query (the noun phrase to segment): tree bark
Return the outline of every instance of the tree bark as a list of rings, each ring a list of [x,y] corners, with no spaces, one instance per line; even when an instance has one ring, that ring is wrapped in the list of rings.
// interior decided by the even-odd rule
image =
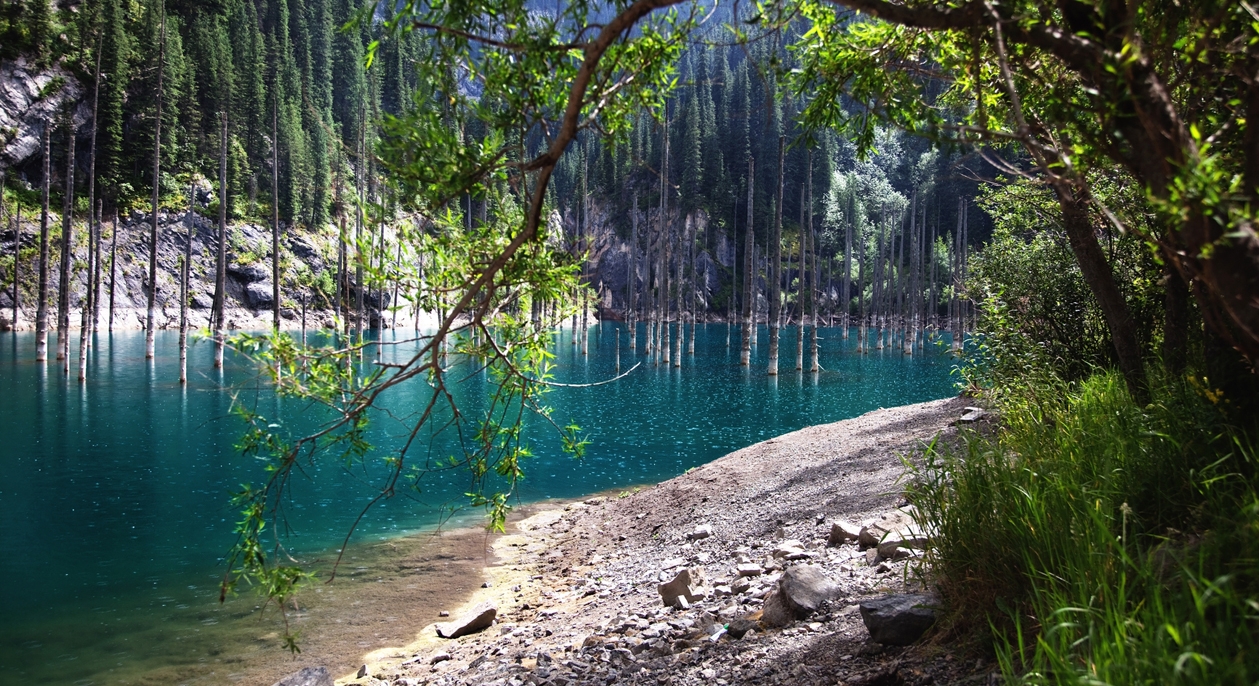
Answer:
[[[56,359],[62,361],[63,372],[68,373],[69,336],[71,283],[71,271],[73,244],[74,177],[75,129],[72,112],[66,110],[67,142],[66,173],[64,185],[61,252],[59,277],[57,346]]]
[[[1185,371],[1189,321],[1189,294],[1188,289],[1177,270],[1173,268],[1165,268],[1165,296],[1163,342],[1162,347],[1163,365],[1171,377],[1180,376]]]
[[[38,298],[36,320],[36,360],[42,362],[47,361],[47,339],[48,317],[47,305],[48,293],[48,233],[50,182],[51,167],[50,162],[50,142],[52,123],[49,119],[45,124],[43,135],[43,155],[40,239]]]
[[[1109,328],[1119,367],[1131,395],[1142,406],[1149,400],[1148,388],[1135,324],[1126,302],[1119,290],[1109,264],[1099,243],[1088,212],[1088,198],[1084,191],[1070,186],[1064,181],[1058,181],[1053,187],[1063,213],[1063,223],[1071,247],[1086,282],[1097,301]]]
[[[750,355],[753,300],[752,288],[753,250],[754,243],[753,220],[754,172],[754,158],[749,157],[748,162],[747,185],[748,193],[745,229],[744,273],[743,278],[743,305],[742,318],[743,322],[740,357],[740,365],[746,367],[750,365]]]
[[[769,337],[769,351],[768,374],[775,377],[778,373],[779,357],[779,332],[781,310],[780,289],[782,208],[784,189],[785,136],[780,136],[778,143],[778,159],[774,224],[770,240],[771,252],[767,277],[769,284],[769,310],[768,315]]]
[[[214,367],[222,369],[225,343],[224,339],[226,262],[226,234],[228,207],[227,166],[228,126],[228,115],[226,109],[220,113],[221,124],[219,170],[219,207],[216,239],[215,286],[212,316],[212,323],[214,342]]]
[[[277,72],[276,76],[275,93],[273,97],[272,150],[272,250],[273,331],[279,332],[280,324],[280,264],[279,239],[278,150],[279,145],[278,134],[278,103],[279,77]]]

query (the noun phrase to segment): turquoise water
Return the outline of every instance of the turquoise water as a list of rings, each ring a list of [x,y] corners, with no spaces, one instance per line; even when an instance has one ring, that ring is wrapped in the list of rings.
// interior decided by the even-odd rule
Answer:
[[[91,371],[86,385],[76,380],[77,350],[68,380],[57,363],[36,364],[33,334],[6,334],[0,344],[0,576],[7,581],[0,593],[0,683],[126,683],[202,625],[247,621],[215,603],[235,515],[227,502],[230,490],[262,477],[257,463],[232,449],[244,425],[228,413],[234,396],[295,432],[316,427],[319,414],[299,404],[278,402],[243,363],[232,360],[221,374],[211,368],[211,343],[199,340],[189,352],[190,384],[178,384],[176,334],[159,333],[156,361],[145,361],[142,331],[102,336],[90,353]],[[663,480],[743,446],[811,424],[840,420],[876,409],[952,395],[951,358],[935,353],[906,358],[896,349],[860,355],[833,330],[823,333],[820,375],[785,370],[777,379],[766,376],[767,334],[762,330],[751,370],[738,366],[738,331],[727,349],[725,324],[700,327],[695,356],[686,356],[681,369],[645,364],[617,383],[587,388],[556,388],[547,399],[561,425],[571,420],[584,428],[591,443],[580,465],[562,454],[554,434],[537,425],[521,499],[562,498]],[[291,547],[299,553],[336,548],[381,475],[328,460],[294,483]],[[355,541],[375,540],[432,527],[440,507],[457,501],[468,485],[454,473],[424,480],[421,494],[394,498],[373,509],[356,532]],[[620,336],[622,370],[633,364],[623,324],[592,327],[587,357],[562,334],[555,344],[557,382],[588,383],[614,376],[614,340]],[[394,413],[377,417],[371,431],[374,443],[395,446],[405,432],[405,418],[428,396],[419,384],[392,392],[385,403]],[[453,374],[458,400],[473,408],[484,394],[485,376],[470,369]],[[423,436],[421,455],[446,456],[453,448],[451,436]],[[784,361],[794,362],[794,332],[785,330]],[[409,343],[387,354],[405,357]]]

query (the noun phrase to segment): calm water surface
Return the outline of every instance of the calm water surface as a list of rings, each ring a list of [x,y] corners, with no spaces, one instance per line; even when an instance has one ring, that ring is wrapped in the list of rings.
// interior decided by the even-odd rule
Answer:
[[[223,373],[211,369],[212,343],[196,341],[189,356],[190,384],[179,385],[177,335],[159,332],[156,361],[145,361],[142,331],[102,336],[91,351],[88,383],[77,383],[77,349],[68,380],[57,363],[35,364],[33,333],[5,334],[0,343],[0,576],[0,683],[55,684],[143,683],[145,670],[191,648],[214,655],[214,626],[244,621],[241,611],[217,606],[217,589],[235,518],[228,494],[242,483],[261,480],[259,464],[233,450],[244,424],[229,413],[235,397],[294,433],[318,426],[320,414],[297,403],[276,401],[243,362],[231,360]],[[682,369],[645,364],[617,383],[595,387],[555,389],[547,398],[559,423],[576,422],[592,441],[580,465],[563,455],[553,434],[535,421],[522,499],[560,498],[663,480],[749,444],[809,425],[848,418],[875,409],[952,395],[951,358],[936,352],[907,358],[896,349],[860,355],[833,330],[823,333],[820,375],[785,370],[776,380],[764,374],[769,339],[763,328],[751,371],[738,366],[738,330],[727,349],[725,324],[701,327],[694,356],[685,356]],[[362,505],[372,496],[374,472],[350,469],[331,459],[295,482],[290,545],[301,554],[336,548]],[[421,494],[394,498],[372,511],[354,536],[359,542],[431,528],[442,506],[457,502],[468,485],[455,474],[424,480]],[[557,382],[586,383],[613,377],[615,340],[620,337],[622,370],[633,364],[623,324],[592,327],[587,357],[562,333],[555,344]],[[405,433],[404,419],[427,397],[424,385],[394,391],[385,401],[393,415],[375,418],[370,437],[379,446],[395,446]],[[475,408],[485,395],[485,376],[469,369],[449,376],[463,381],[454,393],[462,403]],[[457,448],[452,436],[425,434],[422,451],[440,459]],[[794,329],[784,330],[783,367],[795,366]],[[406,357],[406,345],[385,355]]]

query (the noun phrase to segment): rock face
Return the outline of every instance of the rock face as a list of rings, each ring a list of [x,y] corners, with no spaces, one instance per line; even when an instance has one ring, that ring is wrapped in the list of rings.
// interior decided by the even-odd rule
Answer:
[[[437,633],[440,637],[452,639],[483,630],[491,626],[497,614],[497,608],[493,603],[485,602],[477,605],[466,614],[450,622],[437,624],[436,629]]]
[[[835,597],[838,592],[838,587],[816,567],[807,565],[798,565],[787,569],[780,580],[777,589],[767,597],[763,609],[762,622],[768,627],[785,626],[796,620],[805,618],[818,610],[823,603]]]
[[[250,308],[259,309],[270,307],[273,302],[273,285],[269,282],[255,282],[247,285],[245,289],[246,303]]]
[[[306,667],[297,672],[291,674],[276,682],[272,686],[334,686],[334,681],[325,667]]]
[[[76,77],[58,65],[41,70],[23,57],[0,65],[0,168],[19,166],[29,158],[37,154],[46,122],[50,119],[57,121],[66,102],[79,102],[74,113],[75,125],[81,129],[89,120],[90,110],[82,100],[84,89]]]
[[[893,595],[878,599],[866,601],[860,604],[860,611],[863,621],[873,640],[881,644],[903,646],[911,644],[920,638],[936,621],[936,613],[932,606],[936,601],[928,595]]]

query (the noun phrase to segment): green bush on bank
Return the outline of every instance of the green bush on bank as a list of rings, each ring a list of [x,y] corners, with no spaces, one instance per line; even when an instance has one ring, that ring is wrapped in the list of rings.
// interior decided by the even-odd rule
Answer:
[[[926,523],[938,532],[928,556],[956,630],[992,629],[997,656],[1008,679],[1021,683],[1192,684],[1252,684],[1259,675],[1259,590],[1254,573],[1259,567],[1259,493],[1249,428],[1232,424],[1228,401],[1201,381],[1167,382],[1154,390],[1155,402],[1142,409],[1130,399],[1119,374],[1102,372],[1076,384],[1039,379],[1035,394],[997,394],[1002,427],[994,436],[968,435],[960,452],[929,451],[913,496]]]

